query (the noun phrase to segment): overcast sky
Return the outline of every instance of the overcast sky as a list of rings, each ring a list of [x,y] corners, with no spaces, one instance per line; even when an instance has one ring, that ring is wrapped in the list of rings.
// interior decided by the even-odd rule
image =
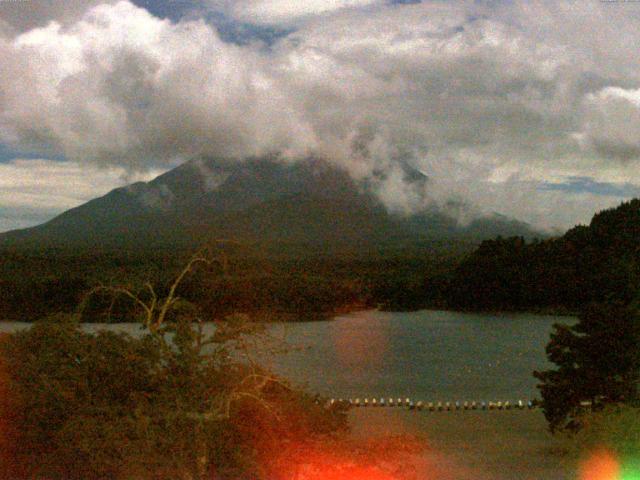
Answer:
[[[617,204],[640,193],[640,2],[587,0],[567,1],[248,0],[127,0],[107,2],[88,0],[0,0],[0,231],[37,224],[69,208],[133,180],[148,179],[180,163],[198,156],[243,157],[277,152],[290,159],[319,155],[346,169],[356,180],[376,178],[377,193],[391,210],[407,212],[453,200],[464,201],[475,214],[498,212],[547,229],[563,229],[589,220],[594,211]],[[423,196],[404,186],[400,165],[405,162],[430,176]]]

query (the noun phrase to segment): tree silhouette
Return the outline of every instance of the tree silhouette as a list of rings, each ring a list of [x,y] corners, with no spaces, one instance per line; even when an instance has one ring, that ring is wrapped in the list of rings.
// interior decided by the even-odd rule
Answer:
[[[546,351],[548,359],[556,365],[556,369],[533,373],[542,382],[538,387],[542,393],[544,413],[552,430],[578,430],[581,426],[581,414],[587,404],[594,410],[613,403],[635,403],[638,398],[638,384],[640,377],[640,316],[637,305],[628,305],[618,301],[604,303],[593,304],[586,308],[575,325],[556,324]]]

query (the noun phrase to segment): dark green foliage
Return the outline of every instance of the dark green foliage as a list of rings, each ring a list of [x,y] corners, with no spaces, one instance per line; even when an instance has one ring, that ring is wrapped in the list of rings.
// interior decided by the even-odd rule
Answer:
[[[178,295],[197,306],[203,319],[214,320],[239,311],[261,318],[293,319],[326,318],[342,312],[359,308],[416,309],[432,305],[443,306],[446,282],[445,273],[450,271],[463,253],[468,252],[472,244],[424,245],[417,251],[383,251],[371,256],[323,256],[313,257],[279,256],[274,252],[263,253],[249,246],[225,245],[228,264],[224,275],[218,266],[196,272],[181,284]],[[98,284],[128,286],[144,297],[145,288],[133,288],[149,280],[160,295],[167,291],[172,280],[189,256],[189,251],[179,250],[104,251],[92,252],[82,250],[0,251],[0,320],[34,321],[59,312],[73,313],[88,290]],[[139,312],[131,300],[122,296],[115,298],[106,291],[93,295],[83,306],[83,321],[108,322],[137,321]]]
[[[495,310],[544,310],[578,312],[587,303],[615,300],[628,303],[633,299],[640,285],[640,199],[635,199],[616,208],[597,213],[588,227],[578,226],[570,230],[561,238],[527,243],[522,237],[501,238],[482,242],[479,248],[460,264],[451,280],[448,296],[449,306],[453,308]]]
[[[542,382],[539,386],[542,395],[544,412],[552,430],[575,430],[581,427],[581,415],[585,412],[579,402],[588,402],[596,409],[608,404],[626,403],[631,404],[638,400],[640,373],[640,313],[637,307],[632,307],[620,302],[593,304],[585,310],[575,325],[556,325],[546,350],[549,360],[556,365],[556,369],[533,373]]]
[[[257,367],[231,359],[233,350],[244,335],[256,335],[255,329],[244,323],[221,324],[213,336],[204,338],[190,321],[179,319],[154,333],[144,333],[138,338],[110,332],[84,333],[75,321],[59,317],[13,335],[2,342],[0,353],[6,363],[8,395],[15,400],[12,415],[18,436],[13,443],[14,451],[9,463],[8,447],[0,442],[3,478],[89,479],[148,478],[212,478],[228,479],[247,478],[274,478],[270,462],[288,443],[300,438],[319,438],[344,428],[345,417],[338,411],[327,411],[303,393],[290,389],[285,382]]]

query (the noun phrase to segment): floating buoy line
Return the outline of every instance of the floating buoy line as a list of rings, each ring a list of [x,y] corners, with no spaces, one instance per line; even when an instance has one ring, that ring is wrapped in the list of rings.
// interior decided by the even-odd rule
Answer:
[[[348,407],[357,407],[361,408],[372,407],[394,407],[405,408],[411,410],[437,412],[475,410],[487,411],[500,410],[532,410],[541,406],[537,400],[518,400],[514,402],[506,401],[469,401],[459,402],[442,401],[434,402],[414,401],[409,398],[396,398],[388,397],[380,398],[374,397],[370,398],[366,398],[345,399],[339,398],[332,398],[324,405],[328,408]]]

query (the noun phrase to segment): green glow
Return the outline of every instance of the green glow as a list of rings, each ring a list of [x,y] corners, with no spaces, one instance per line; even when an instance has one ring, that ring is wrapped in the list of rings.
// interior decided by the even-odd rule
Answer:
[[[620,480],[640,480],[640,460],[633,459],[635,460],[624,460],[621,470]]]

